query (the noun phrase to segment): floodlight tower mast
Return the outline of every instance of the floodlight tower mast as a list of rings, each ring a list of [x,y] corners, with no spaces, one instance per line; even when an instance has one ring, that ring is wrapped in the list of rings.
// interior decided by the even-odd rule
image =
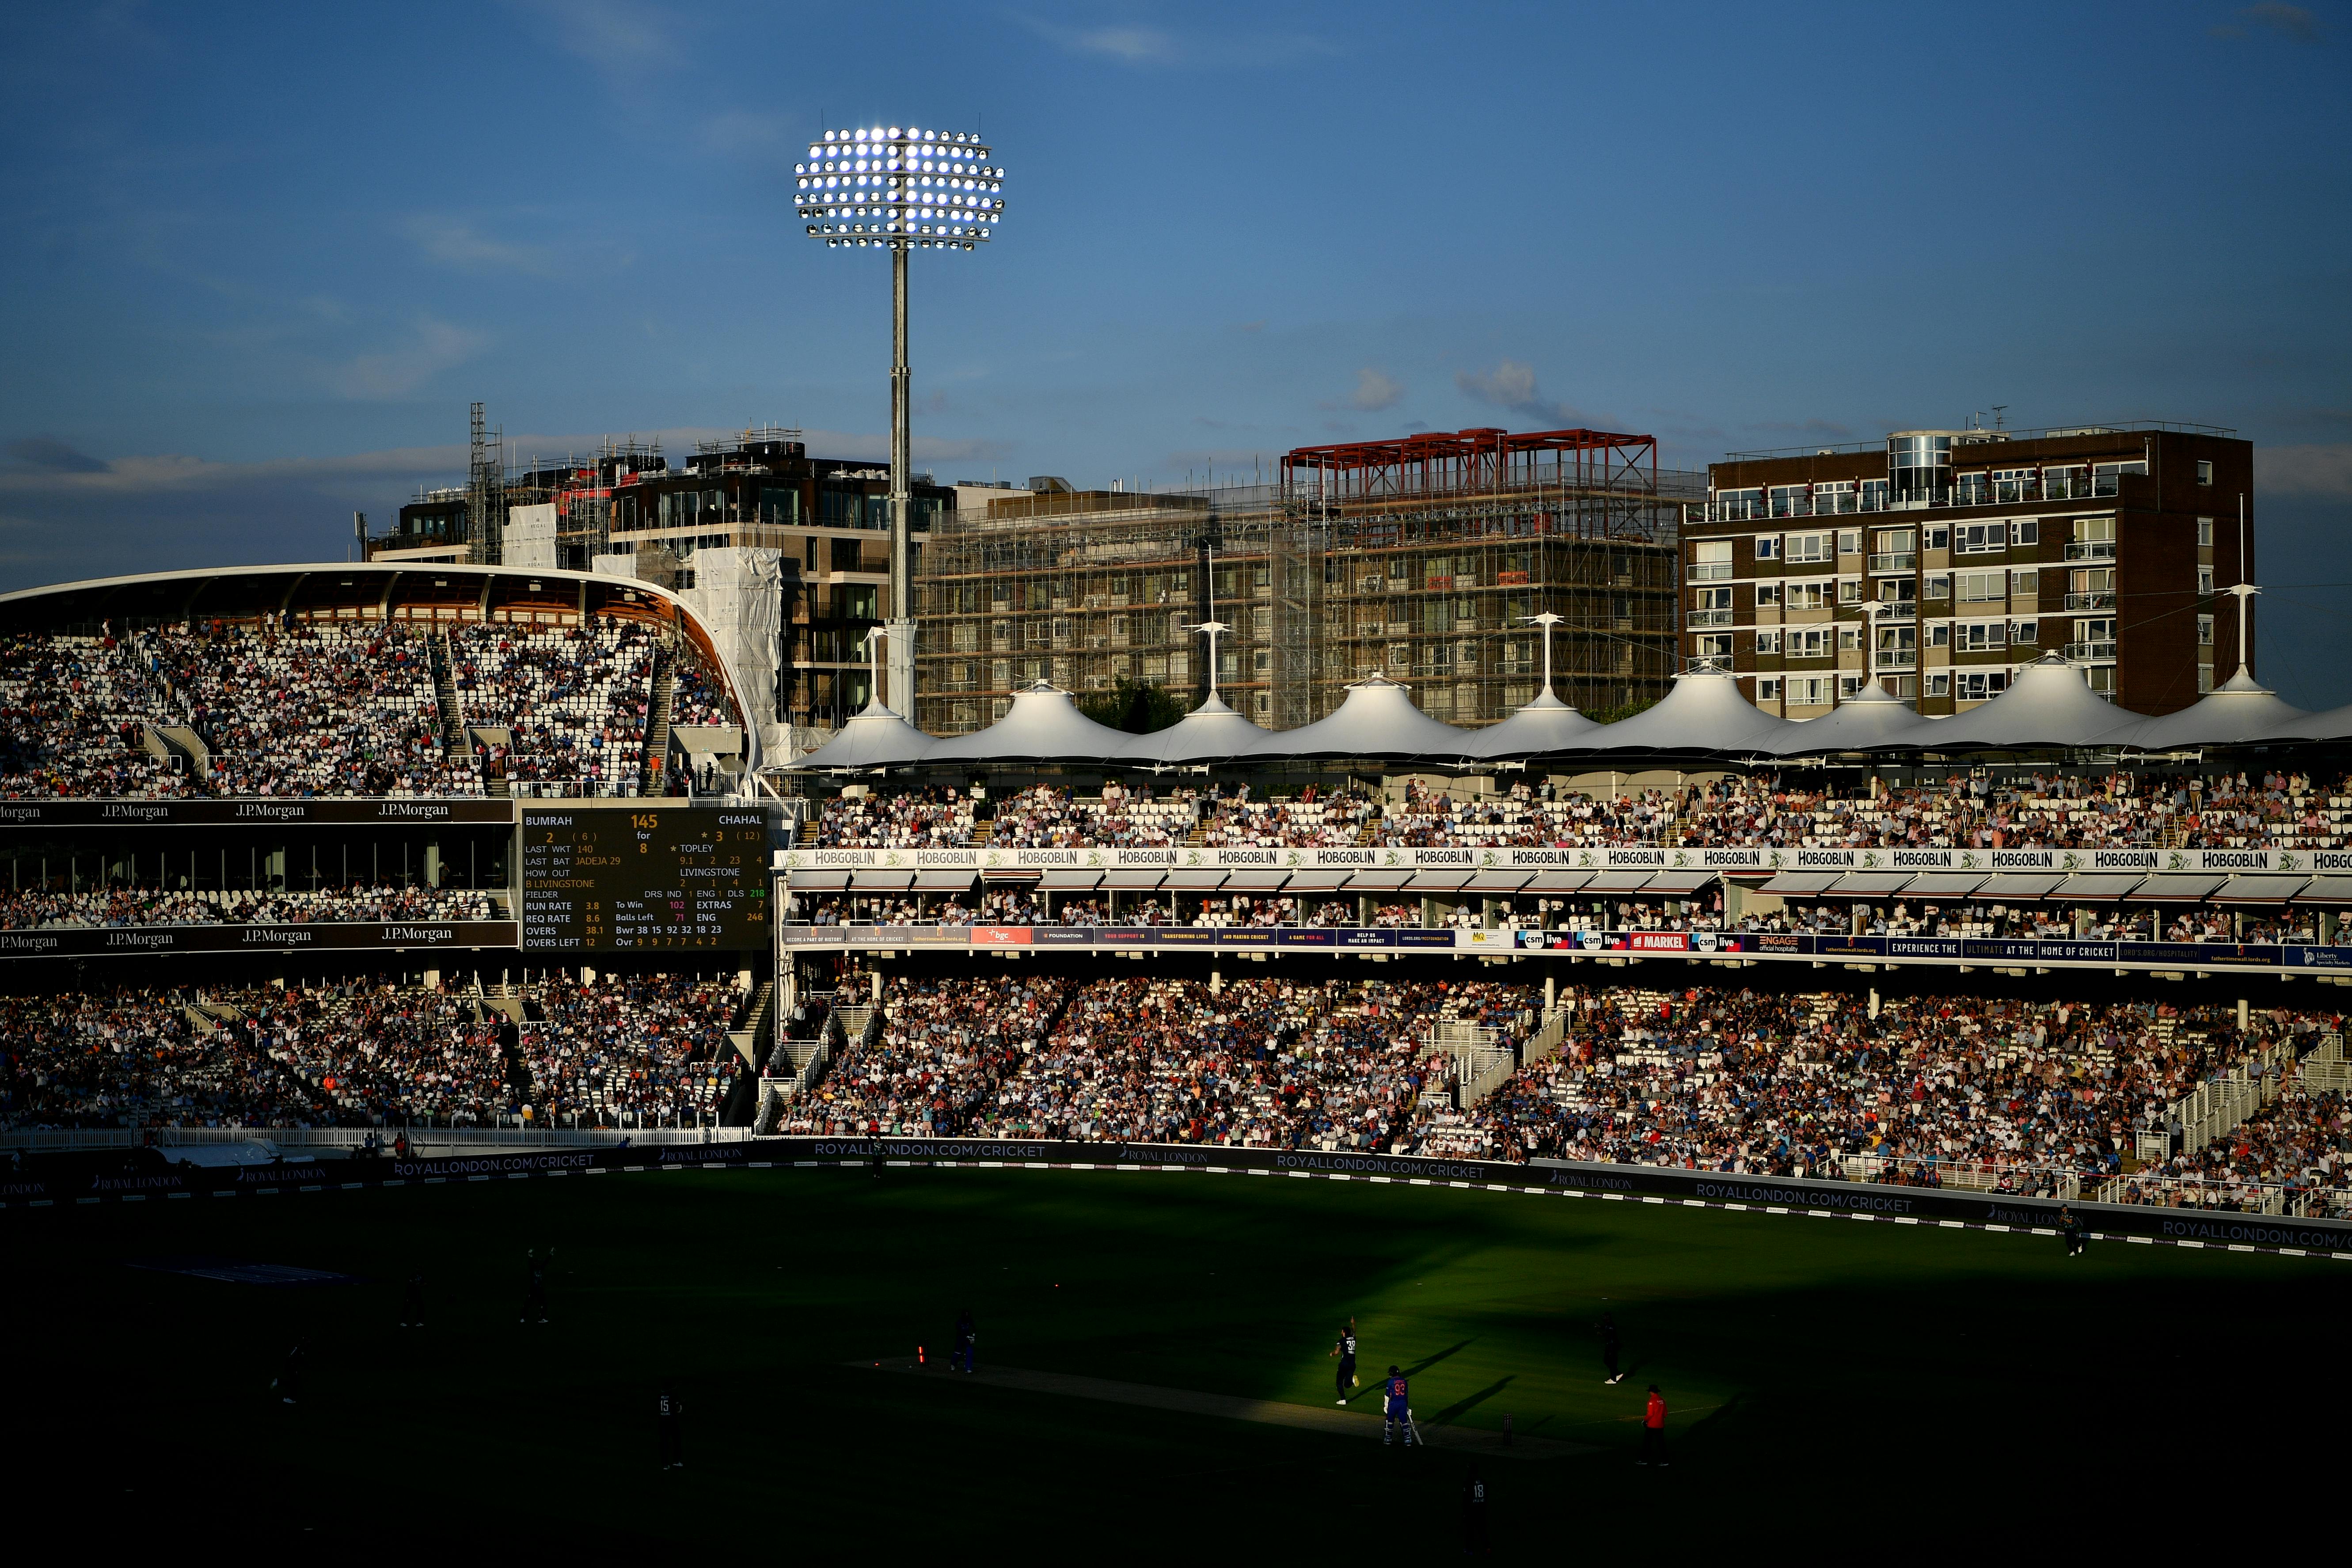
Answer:
[[[810,144],[807,162],[796,164],[796,209],[811,237],[822,237],[830,248],[882,247],[891,252],[893,297],[890,596],[888,696],[910,722],[915,716],[910,384],[908,360],[908,257],[915,248],[971,251],[992,237],[1003,215],[1003,170],[977,133],[877,126],[852,130],[828,130]]]

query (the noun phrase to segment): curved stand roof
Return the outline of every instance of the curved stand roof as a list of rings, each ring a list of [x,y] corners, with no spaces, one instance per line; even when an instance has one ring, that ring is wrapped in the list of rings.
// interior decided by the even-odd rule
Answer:
[[[2054,651],[2020,671],[2006,690],[1977,709],[1934,723],[1932,730],[1915,731],[1895,743],[1938,752],[1964,749],[2007,750],[2082,747],[2116,730],[2120,720],[2137,721],[2145,717],[2127,713],[2093,693],[2081,672]]]
[[[2189,708],[2158,717],[2134,721],[2096,738],[2095,743],[2152,752],[2240,742],[2263,735],[2312,716],[2286,703],[2242,669]]]
[[[828,743],[789,765],[799,769],[870,769],[919,762],[938,742],[877,700],[847,721]]]
[[[1576,750],[1604,753],[1636,752],[1666,755],[1697,753],[1722,755],[1771,750],[1789,723],[1764,713],[1742,695],[1733,675],[1710,666],[1676,676],[1673,690],[1654,706],[1622,721],[1597,728]]]
[[[1470,753],[1481,759],[1517,758],[1573,749],[1591,743],[1592,737],[1604,729],[1547,689],[1499,723],[1469,734]]]
[[[1078,711],[1069,694],[1042,680],[1013,694],[1005,718],[974,733],[937,740],[922,756],[925,763],[961,761],[990,763],[1099,762],[1118,758],[1135,737],[1096,722]]]
[[[1390,760],[1459,761],[1474,756],[1474,734],[1428,716],[1412,703],[1407,688],[1376,674],[1345,688],[1348,693],[1340,707],[1324,719],[1292,731],[1267,733],[1265,741],[1242,755],[1248,760],[1270,761],[1360,757]]]
[[[1122,760],[1170,765],[1213,763],[1261,749],[1270,733],[1239,713],[1217,697],[1212,696],[1170,728],[1146,734],[1129,736],[1121,752]]]
[[[1928,744],[1927,741],[1910,738],[1910,731],[1943,721],[1918,716],[1907,701],[1890,693],[1874,676],[1863,689],[1825,714],[1804,721],[1788,721],[1773,756],[1790,757],[1866,752],[1883,747]]]

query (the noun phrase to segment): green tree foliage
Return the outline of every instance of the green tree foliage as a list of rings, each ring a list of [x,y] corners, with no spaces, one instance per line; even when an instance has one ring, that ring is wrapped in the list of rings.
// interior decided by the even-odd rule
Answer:
[[[1150,733],[1168,728],[1182,718],[1186,710],[1183,702],[1154,683],[1120,678],[1113,689],[1084,695],[1076,702],[1081,712],[1097,722],[1130,733]]]

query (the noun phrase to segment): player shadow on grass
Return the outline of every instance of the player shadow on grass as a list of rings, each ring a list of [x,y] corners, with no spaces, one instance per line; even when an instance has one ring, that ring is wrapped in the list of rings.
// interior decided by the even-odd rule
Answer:
[[[1474,1343],[1475,1340],[1464,1340],[1446,1349],[1429,1355],[1421,1360],[1404,1367],[1402,1373],[1409,1378],[1418,1376],[1429,1368],[1458,1353]]]
[[[1431,1415],[1429,1421],[1432,1426],[1449,1426],[1454,1420],[1498,1394],[1516,1379],[1516,1374],[1507,1374],[1486,1388],[1470,1394]]]

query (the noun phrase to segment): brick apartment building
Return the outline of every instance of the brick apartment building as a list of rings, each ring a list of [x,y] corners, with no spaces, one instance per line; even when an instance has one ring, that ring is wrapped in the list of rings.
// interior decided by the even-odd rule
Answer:
[[[2157,715],[2186,707],[2236,671],[2238,605],[2226,590],[2252,577],[2252,444],[2211,426],[2139,423],[2026,431],[1983,429],[1895,432],[1881,444],[1734,455],[1708,468],[1708,500],[1689,506],[1683,530],[1685,661],[1728,668],[1762,709],[1790,719],[1822,714],[1874,678],[1927,714],[1957,713],[2000,693],[2014,671],[2056,648],[2082,666],[2092,686],[2126,709]]]

